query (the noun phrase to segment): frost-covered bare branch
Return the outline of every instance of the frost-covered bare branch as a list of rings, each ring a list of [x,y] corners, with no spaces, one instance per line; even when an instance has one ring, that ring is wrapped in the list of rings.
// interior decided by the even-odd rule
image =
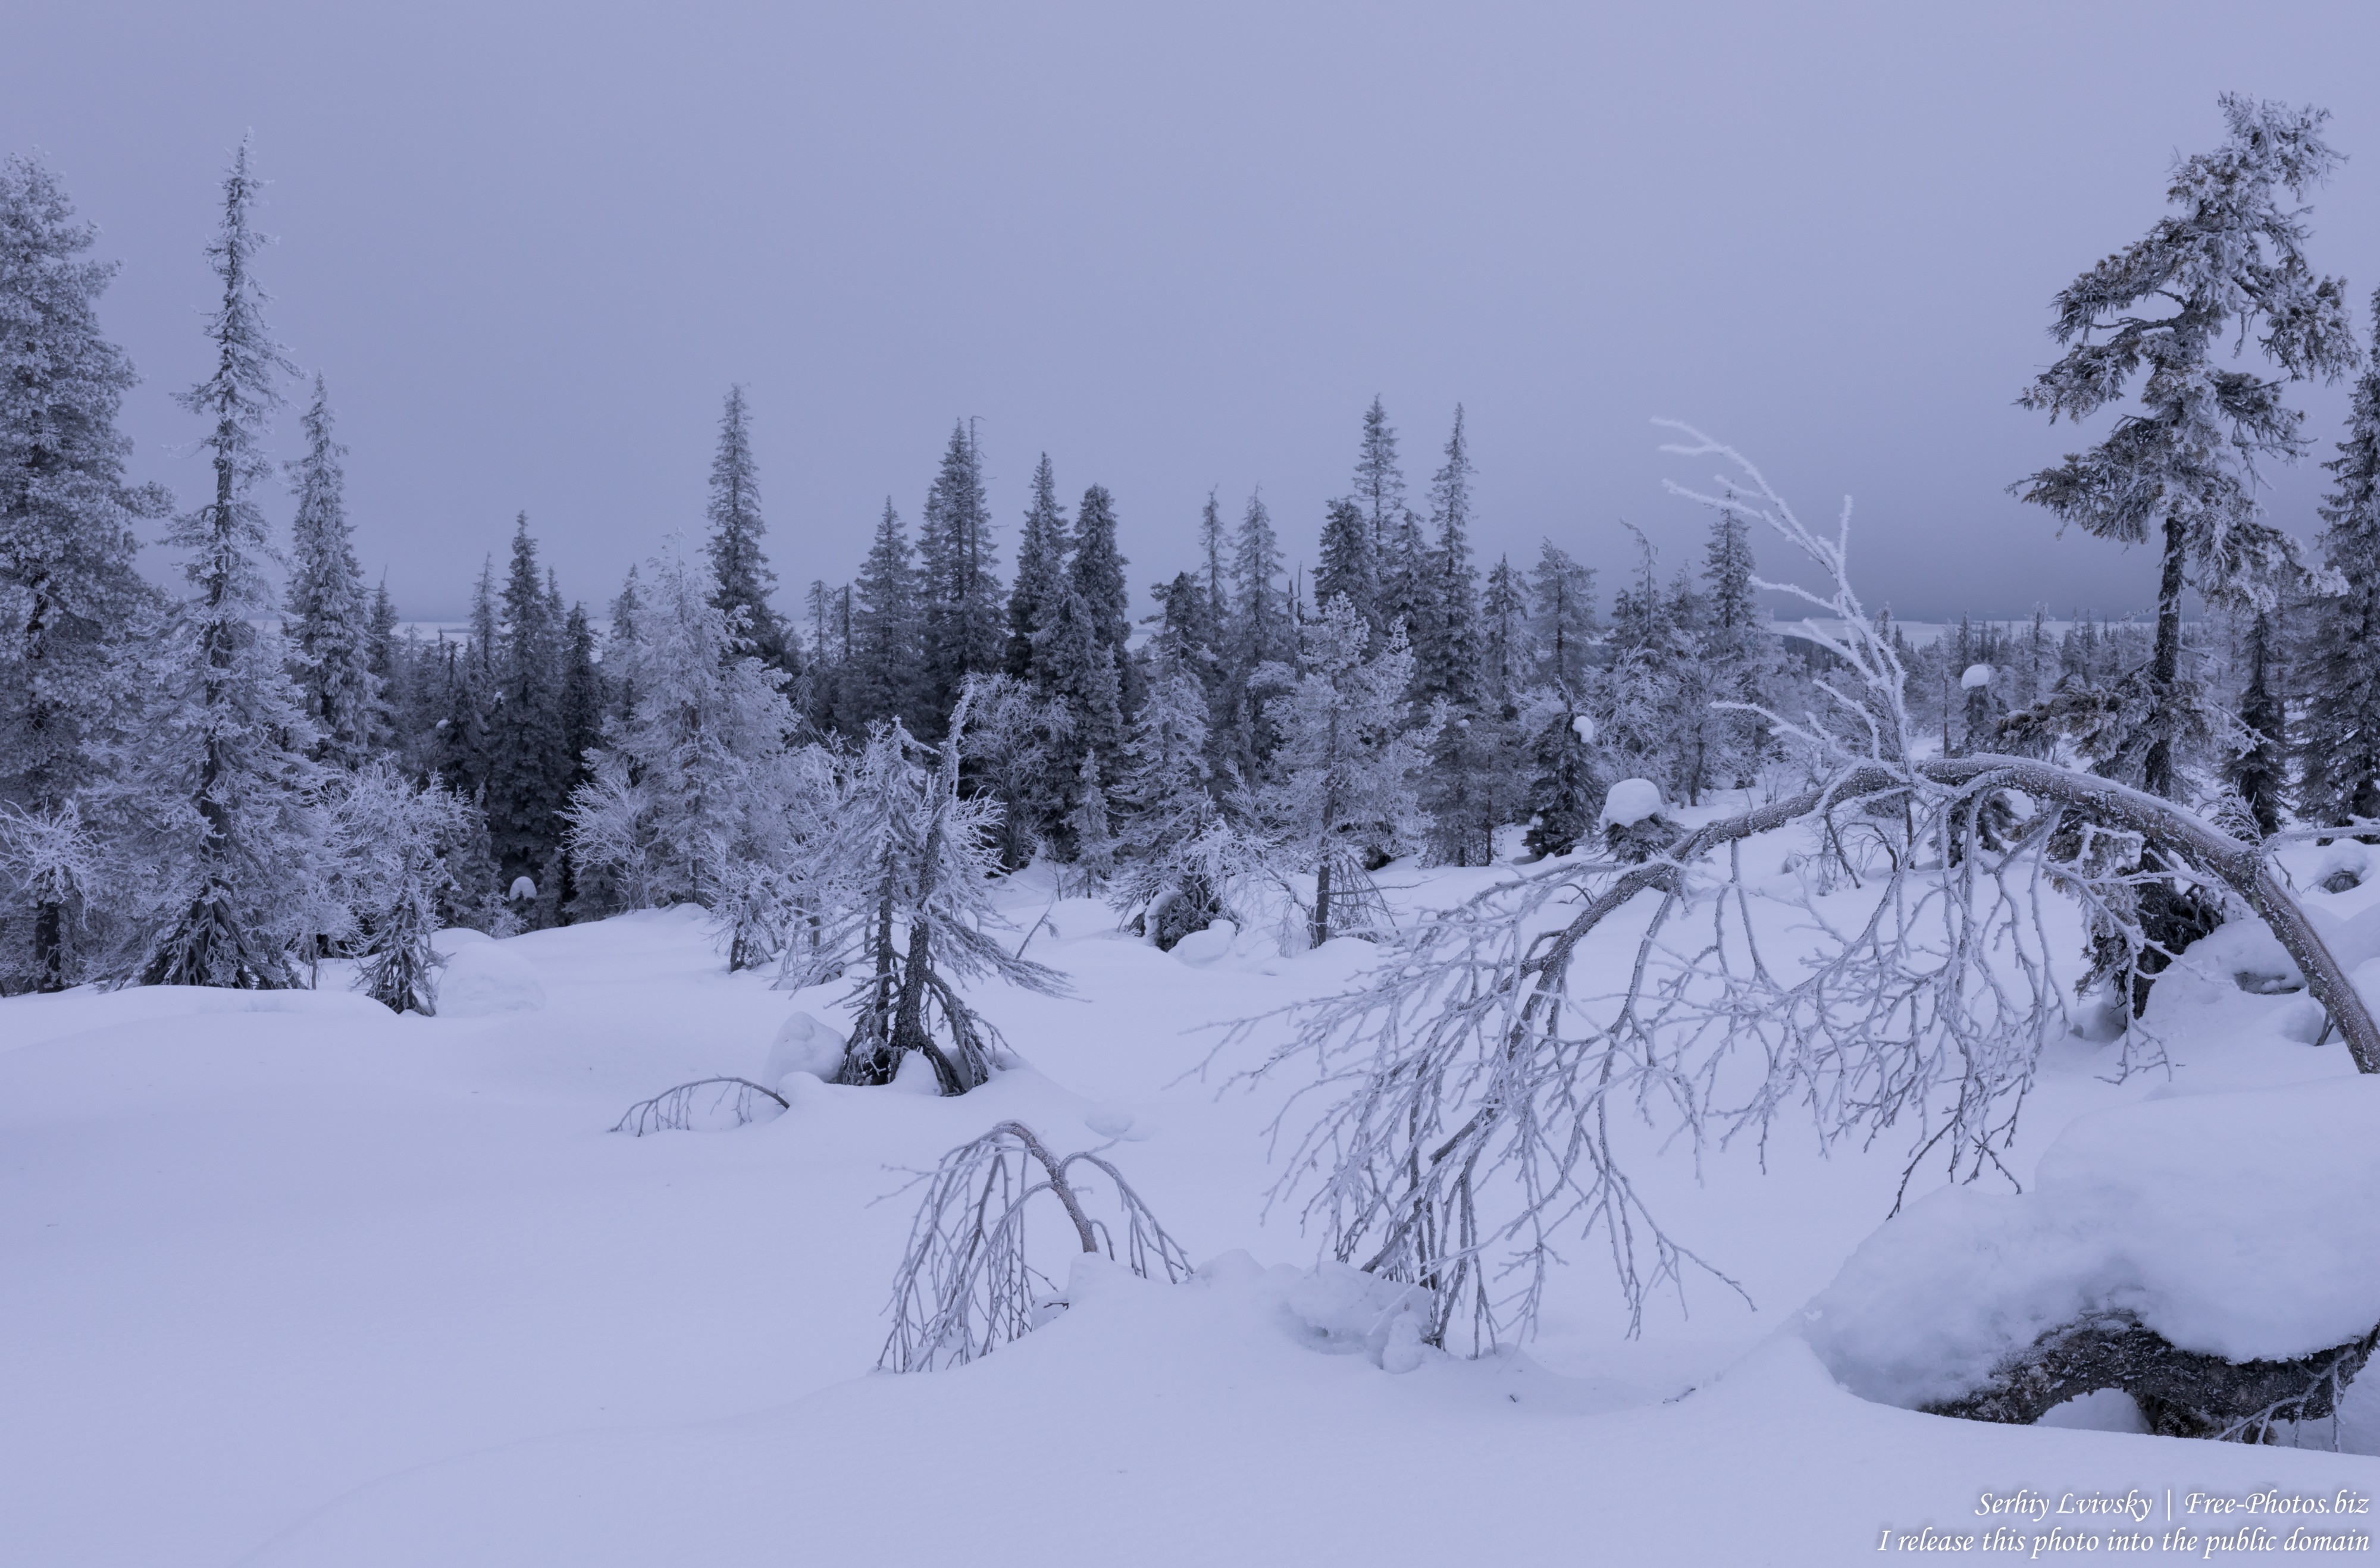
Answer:
[[[1028,1255],[1026,1224],[1030,1200],[1046,1192],[1057,1201],[1069,1221],[1079,1253],[1115,1259],[1140,1277],[1179,1282],[1193,1272],[1186,1254],[1156,1219],[1114,1165],[1098,1152],[1079,1152],[1059,1158],[1025,1123],[1006,1121],[944,1155],[934,1170],[920,1176],[925,1191],[894,1280],[890,1310],[894,1321],[879,1364],[897,1372],[963,1364],[1031,1331],[1065,1308],[1060,1287]],[[1111,1185],[1115,1221],[1100,1219],[1083,1201],[1094,1189],[1081,1176],[1095,1170]]]

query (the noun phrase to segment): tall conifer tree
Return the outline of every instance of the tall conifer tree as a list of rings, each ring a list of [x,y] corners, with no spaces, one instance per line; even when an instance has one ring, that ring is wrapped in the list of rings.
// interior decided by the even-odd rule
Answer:
[[[0,813],[14,809],[44,825],[79,823],[84,794],[103,777],[105,746],[129,665],[126,642],[149,597],[134,572],[134,520],[163,515],[170,505],[161,489],[127,484],[123,465],[132,443],[115,427],[122,396],[137,380],[128,360],[100,331],[95,307],[115,267],[86,257],[94,241],[54,175],[38,163],[12,157],[0,163]],[[27,865],[19,901],[0,908],[0,991],[22,983],[56,990],[80,978],[69,944],[83,893],[69,865]],[[16,940],[30,940],[20,971]]]
[[[142,775],[156,837],[143,858],[158,878],[136,971],[143,983],[275,989],[298,983],[290,953],[322,899],[328,831],[318,804],[323,778],[309,756],[315,730],[284,664],[278,639],[261,636],[255,623],[273,609],[264,569],[270,551],[265,523],[251,493],[272,471],[262,440],[290,363],[266,326],[252,259],[264,242],[250,222],[260,187],[243,142],[224,184],[222,224],[207,256],[223,293],[205,327],[216,365],[179,400],[212,424],[200,444],[214,473],[212,499],[176,521],[167,542],[190,552],[184,570],[193,594],[179,606],[164,658],[164,710],[144,744]]]
[[[755,460],[751,447],[747,403],[741,384],[731,386],[725,399],[710,482],[708,549],[713,582],[710,602],[732,618],[742,610],[742,638],[765,665],[790,676],[800,674],[801,658],[798,640],[769,602],[777,582],[761,542],[766,532]]]
[[[343,446],[335,440],[323,377],[316,375],[311,401],[301,421],[307,450],[289,467],[298,503],[292,527],[292,570],[284,631],[293,648],[293,673],[318,735],[317,756],[349,771],[359,766],[371,750],[380,692],[370,667],[370,623],[361,573],[344,505]]]

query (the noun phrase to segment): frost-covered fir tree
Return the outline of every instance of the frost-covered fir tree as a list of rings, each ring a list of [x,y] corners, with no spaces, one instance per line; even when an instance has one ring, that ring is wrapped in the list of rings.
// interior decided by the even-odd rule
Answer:
[[[2022,406],[2080,422],[2098,415],[2144,372],[2138,404],[2099,444],[2014,486],[2022,498],[2101,537],[2155,545],[2162,559],[2154,659],[2119,694],[2116,711],[2091,715],[2098,729],[2120,731],[2097,742],[2101,771],[2171,798],[2180,790],[2181,748],[2199,721],[2182,667],[2181,611],[2187,586],[2219,606],[2270,609],[2296,564],[2293,542],[2264,518],[2257,498],[2259,459],[2293,459],[2302,451],[2301,415],[2282,401],[2289,381],[2335,379],[2356,362],[2341,281],[2317,277],[2304,256],[2307,209],[2295,203],[2339,162],[2321,135],[2325,113],[2227,94],[2220,100],[2230,135],[2220,149],[2182,161],[2168,191],[2172,211],[2142,239],[2096,263],[2055,297],[2053,336],[2069,351],[2023,392]],[[2282,375],[2268,379],[2219,361],[2219,347],[2252,336]]]
[[[1260,792],[1263,814],[1289,863],[1317,878],[1306,927],[1310,944],[1318,947],[1334,936],[1375,930],[1384,914],[1367,872],[1410,845],[1419,828],[1415,778],[1433,736],[1404,725],[1404,701],[1412,677],[1413,657],[1400,631],[1376,641],[1357,609],[1344,599],[1331,599],[1302,628],[1299,668],[1277,668],[1269,680],[1284,690],[1271,709],[1282,736],[1273,760],[1275,780]]]
[[[1079,896],[1098,896],[1114,871],[1115,841],[1108,802],[1102,781],[1100,759],[1097,752],[1086,751],[1080,766],[1076,799],[1066,823],[1072,842],[1075,867],[1081,879]]]
[[[1574,711],[1585,701],[1592,663],[1592,651],[1600,633],[1597,613],[1596,574],[1548,540],[1542,543],[1539,560],[1530,573],[1530,624],[1536,654],[1532,681],[1552,687]]]
[[[2287,788],[2285,717],[2277,681],[2275,616],[2270,611],[2251,614],[2240,655],[2242,681],[2237,715],[2240,734],[2225,770],[2226,780],[2237,793],[2260,836],[2269,836],[2279,829]]]
[[[1087,754],[1107,761],[1117,757],[1124,739],[1120,684],[1113,651],[1102,644],[1090,607],[1070,575],[1057,583],[1054,593],[1042,606],[1042,618],[1035,632],[1031,665],[1032,686],[1041,698],[1062,705],[1067,714],[1066,732],[1050,756],[1054,770],[1012,809],[1043,819],[1040,825],[1064,846],[1066,838],[1054,830],[1075,802],[1074,782]]]
[[[922,725],[928,696],[923,644],[923,619],[916,556],[892,501],[888,496],[869,549],[855,585],[850,653],[840,680],[842,711],[851,724],[867,727],[898,718],[906,725]]]
[[[1147,700],[1133,727],[1113,802],[1122,822],[1111,899],[1156,947],[1169,950],[1184,936],[1232,913],[1227,896],[1236,843],[1226,821],[1208,756],[1206,687],[1183,659],[1160,656],[1153,666]]]
[[[1482,597],[1479,622],[1480,650],[1477,679],[1479,698],[1483,709],[1508,720],[1517,717],[1519,698],[1529,683],[1531,637],[1525,585],[1507,557],[1500,557],[1488,573]]]
[[[1035,471],[1024,525],[1018,539],[1015,574],[1008,601],[1003,668],[1012,678],[1026,679],[1032,671],[1035,632],[1042,623],[1046,606],[1055,597],[1064,578],[1067,529],[1063,508],[1057,499],[1052,464],[1044,452]]]
[[[577,766],[564,730],[565,629],[539,565],[525,512],[517,517],[492,662],[496,700],[486,719],[490,734],[482,803],[500,873],[507,887],[523,875],[542,886],[553,879],[550,865],[565,834],[563,815]]]
[[[324,379],[316,375],[311,401],[301,420],[307,449],[288,468],[298,504],[292,526],[291,571],[285,607],[284,634],[292,648],[293,674],[317,732],[318,757],[336,766],[352,770],[372,749],[381,692],[371,668],[370,618],[344,501],[343,446],[335,440]]]
[[[82,976],[74,939],[85,924],[71,856],[30,853],[31,844],[90,847],[83,825],[87,795],[107,768],[105,747],[134,671],[127,641],[146,617],[149,594],[134,573],[134,522],[170,510],[163,491],[127,484],[123,465],[132,443],[115,427],[122,396],[137,380],[128,360],[101,332],[95,308],[115,268],[87,257],[94,239],[54,175],[39,163],[14,157],[0,162],[0,810],[22,814],[27,855],[0,911],[0,990],[64,988]]]
[[[1331,597],[1345,597],[1364,614],[1367,623],[1379,630],[1378,579],[1372,525],[1352,499],[1340,499],[1329,503],[1320,540],[1319,561],[1315,573],[1314,591],[1317,603],[1327,603]]]
[[[393,763],[380,758],[345,778],[334,790],[333,811],[339,853],[341,894],[355,914],[358,933],[356,988],[395,1011],[435,1016],[437,970],[443,962],[431,941],[454,904],[466,894],[455,868],[468,858],[480,831],[474,808],[434,778],[418,787]]]
[[[738,647],[742,627],[713,603],[673,539],[655,561],[636,630],[637,692],[633,710],[591,757],[592,778],[572,796],[566,812],[569,846],[581,863],[614,875],[631,904],[650,907],[691,902],[715,910],[731,886],[733,863],[781,856],[787,737],[797,722],[779,673]]]
[[[997,804],[995,840],[1002,871],[1023,868],[1045,847],[1062,860],[1072,858],[1071,814],[1082,753],[1075,743],[1075,709],[1062,694],[1002,675],[975,678],[970,683],[969,723],[961,752],[969,791]],[[1079,615],[1068,622],[1081,630]]]
[[[1204,589],[1207,596],[1208,624],[1220,629],[1229,619],[1231,604],[1227,569],[1227,532],[1220,511],[1218,491],[1211,488],[1201,513],[1199,534]]]
[[[968,425],[963,420],[955,428],[926,504],[919,543],[923,648],[927,707],[920,717],[929,724],[921,733],[937,738],[968,675],[996,672],[1002,664],[1003,634],[996,556],[978,452]]]
[[[143,983],[272,989],[299,983],[290,950],[322,900],[328,870],[328,832],[320,805],[323,776],[310,757],[315,730],[285,667],[280,639],[257,628],[274,609],[265,571],[272,553],[253,489],[272,473],[262,439],[291,366],[266,325],[252,260],[264,241],[250,222],[260,187],[243,142],[224,182],[222,225],[207,254],[222,295],[205,327],[215,365],[179,402],[211,424],[199,444],[212,468],[212,498],[175,521],[166,542],[189,553],[184,570],[192,594],[179,605],[156,659],[156,713],[145,725],[129,786],[147,829],[140,855],[150,880],[128,972]]]
[[[1601,743],[1613,754],[1615,766],[1634,776],[1657,779],[1670,778],[1674,766],[1680,703],[1676,679],[1686,661],[1671,618],[1670,603],[1656,578],[1656,557],[1650,543],[1639,533],[1640,568],[1629,586],[1614,595],[1609,641],[1613,651],[1611,666],[1600,684],[1596,725]]]
[[[1430,494],[1435,541],[1427,557],[1423,598],[1408,629],[1416,668],[1413,699],[1419,712],[1440,701],[1465,710],[1475,701],[1477,646],[1477,578],[1469,546],[1472,465],[1468,454],[1463,409],[1458,404],[1442,468],[1433,477]]]
[[[1382,397],[1377,396],[1365,416],[1351,498],[1368,531],[1377,580],[1378,565],[1390,551],[1392,537],[1405,515],[1405,485],[1399,464],[1396,432],[1389,422]]]
[[[841,852],[860,869],[863,971],[854,996],[854,1027],[839,1082],[858,1085],[890,1084],[912,1052],[930,1061],[941,1093],[958,1095],[981,1085],[1005,1055],[996,1032],[959,996],[959,983],[986,978],[1044,994],[1062,994],[1064,982],[1055,972],[1010,952],[993,933],[1000,922],[987,891],[997,860],[997,802],[960,790],[960,763],[978,682],[969,682],[950,717],[950,737],[935,751],[921,747],[897,724],[879,728],[855,766]]]
[[[711,529],[707,548],[713,576],[713,604],[744,627],[744,638],[763,663],[791,677],[801,674],[800,642],[769,602],[777,582],[761,543],[766,530],[749,428],[749,410],[742,385],[732,385],[726,395],[710,476],[707,515]]]
[[[1597,825],[1609,780],[1602,767],[1593,711],[1604,706],[1591,655],[1599,636],[1595,574],[1547,539],[1529,575],[1530,678],[1546,700],[1534,704],[1525,719],[1527,851],[1536,857],[1566,854]]]
[[[2315,599],[2303,669],[2296,679],[2303,708],[2295,743],[2301,763],[2301,808],[2306,819],[2324,826],[2380,819],[2380,292],[2374,299],[2374,355],[2355,386],[2349,433],[2326,465],[2335,480],[2323,506],[2322,558],[2338,590]]]
[[[1767,718],[1757,709],[1768,706],[1777,666],[1775,644],[1755,597],[1755,566],[1747,522],[1737,513],[1722,512],[1711,523],[1702,574],[1702,619],[1695,647],[1706,673],[1712,701],[1741,706],[1724,710],[1715,718],[1721,749],[1714,763],[1713,777],[1722,787],[1751,788],[1773,744]]]
[[[1271,754],[1276,733],[1268,715],[1269,699],[1259,673],[1269,664],[1285,665],[1295,657],[1296,642],[1281,582],[1281,548],[1259,492],[1252,493],[1235,538],[1231,569],[1231,606],[1225,632],[1228,673],[1224,686],[1228,735],[1222,740],[1227,769],[1253,778]]]
[[[373,755],[402,753],[407,738],[407,718],[415,701],[412,682],[414,656],[383,577],[374,589],[369,611],[365,642],[365,666],[375,697],[366,731],[366,750]]]
[[[1087,488],[1077,509],[1073,556],[1068,570],[1071,584],[1082,602],[1097,645],[1113,672],[1118,714],[1126,721],[1137,710],[1139,673],[1130,656],[1131,616],[1124,568],[1129,563],[1118,549],[1118,523],[1112,497],[1103,485]],[[1103,760],[1112,760],[1121,733],[1098,741]]]

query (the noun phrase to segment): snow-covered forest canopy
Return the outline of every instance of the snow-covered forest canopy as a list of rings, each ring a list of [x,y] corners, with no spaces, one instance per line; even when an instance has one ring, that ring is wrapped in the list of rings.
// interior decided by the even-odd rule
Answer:
[[[1684,424],[1648,423],[1645,489],[1695,517],[1700,549],[1666,560],[1645,536],[1563,527],[1524,556],[1482,554],[1471,430],[1459,402],[1420,434],[1378,399],[1346,413],[1346,487],[1317,517],[1275,516],[1262,496],[1123,499],[1038,455],[1022,516],[994,515],[978,428],[957,418],[917,502],[888,496],[853,581],[783,585],[804,537],[770,511],[745,388],[723,389],[708,484],[615,591],[566,594],[526,512],[469,584],[467,625],[425,633],[375,580],[347,512],[336,366],[301,369],[278,339],[252,147],[233,154],[205,236],[207,375],[188,388],[189,482],[133,484],[118,415],[136,372],[101,320],[115,265],[44,162],[0,162],[0,1060],[19,1064],[10,1167],[62,1213],[126,1216],[43,1166],[110,1095],[272,1129],[356,1114],[375,1158],[432,1160],[459,1081],[375,1078],[406,1052],[488,1088],[614,1198],[667,1166],[706,1193],[804,1161],[803,1268],[861,1282],[771,1300],[775,1335],[820,1343],[955,1387],[939,1440],[986,1445],[1040,1375],[1096,1381],[1149,1335],[1220,1365],[1334,1350],[1351,1368],[1440,1379],[1392,1422],[1475,1458],[1546,1442],[1496,1427],[1502,1403],[1605,1427],[1580,1441],[1615,1464],[1808,1420],[1850,1448],[1907,1449],[1891,1494],[1843,1490],[1785,1561],[1833,1562],[2019,1473],[2109,1496],[2179,1472],[2089,1441],[2116,1433],[2330,1450],[2276,1467],[2197,1443],[2214,1492],[2369,1493],[2380,1394],[2355,1381],[2380,1339],[2380,308],[2327,271],[2308,214],[2338,158],[2319,109],[2232,95],[2203,149],[2175,162],[2163,214],[2048,301],[2056,353],[2008,415],[2048,422],[2038,470],[2009,484],[2079,534],[2140,546],[2140,618],[2058,605],[2054,560],[2030,619],[1971,617],[1917,638],[1861,595],[1855,513],[1812,522],[1745,455]],[[468,1518],[637,1555],[651,1521],[551,1533],[555,1481],[519,1453],[379,1494],[334,1465],[274,1503],[281,1526],[348,1498],[257,1561],[399,1561]],[[655,1393],[703,1305],[660,1291],[615,1369],[640,1419],[719,1419],[733,1404]],[[1685,1302],[1745,1317],[1726,1357],[1593,1361]],[[597,1420],[581,1398],[355,1462],[374,1476]],[[650,1478],[746,1465],[711,1432],[684,1452],[613,1442],[575,1457],[703,1510]],[[1755,1172],[1771,1164],[1842,1212],[1781,1264]],[[1196,569],[1144,582],[1126,547],[1165,507],[1196,520]],[[2268,472],[2307,462],[2329,476],[2312,538],[2266,507]],[[24,1321],[64,1325],[73,1266],[23,1245]],[[768,1204],[746,1194],[686,1254],[767,1249]],[[686,1376],[722,1380],[760,1310],[739,1302]],[[1353,1463],[1330,1484],[1393,1514],[1402,1482]],[[1295,1432],[1351,1442],[1378,1391]],[[2350,385],[2348,427],[2314,428],[2304,392]],[[873,1381],[833,1418],[891,1442]],[[390,1092],[422,1139],[331,1103]],[[182,1125],[163,1144],[202,1168],[221,1151]],[[506,1296],[498,1230],[468,1268]],[[539,1186],[466,1136],[471,1171]],[[1087,1105],[1060,1068],[1134,1086]],[[1303,1267],[1206,1248],[1224,1233]]]

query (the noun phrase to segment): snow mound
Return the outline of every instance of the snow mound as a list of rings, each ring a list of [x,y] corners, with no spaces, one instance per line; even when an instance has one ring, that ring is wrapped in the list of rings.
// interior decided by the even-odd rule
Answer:
[[[1969,666],[1962,673],[1960,683],[1962,689],[1970,690],[1989,685],[1994,679],[1996,672],[1993,666],[1979,663]]]
[[[773,1039],[761,1076],[762,1083],[776,1086],[788,1075],[796,1072],[809,1073],[822,1080],[831,1082],[841,1069],[846,1048],[846,1038],[832,1027],[806,1012],[797,1011],[789,1016]]]
[[[2335,842],[2326,848],[2317,866],[2315,880],[2319,887],[2331,893],[2342,893],[2361,886],[2368,876],[2371,858],[2366,847],[2351,838]]]
[[[547,1004],[544,988],[528,960],[516,952],[473,932],[480,940],[455,947],[437,974],[437,1015],[443,1018],[469,1018],[540,1009]]]
[[[431,940],[434,949],[443,956],[451,957],[465,947],[491,943],[493,939],[485,933],[470,927],[457,926],[443,928],[433,934]]]
[[[1612,785],[1607,796],[1600,820],[1605,824],[1627,826],[1659,814],[1663,806],[1662,796],[1657,784],[1645,778],[1628,778]]]
[[[2166,1005],[2208,1006],[2234,990],[2266,995],[2303,990],[2304,978],[2277,938],[2259,919],[2232,919],[2183,949],[2168,973],[2158,979],[2159,989],[2173,984],[2176,993]]]
[[[514,878],[507,894],[510,899],[516,901],[536,899],[539,896],[536,882],[527,874]]]
[[[1172,956],[1184,962],[1200,965],[1210,963],[1228,955],[1238,934],[1235,923],[1227,920],[1217,920],[1203,929],[1183,935],[1172,950]]]
[[[2380,1322],[2380,1079],[2353,1077],[2267,1090],[2165,1098],[2078,1118],[2043,1154],[2033,1191],[2016,1196],[1948,1188],[1917,1201],[1870,1236],[1801,1315],[1795,1328],[1840,1383],[1870,1401],[1912,1408],[1952,1398],[1979,1385],[1997,1364],[2048,1331],[2097,1312],[2127,1312],[2179,1347],[2236,1360],[2294,1357],[2352,1340]]]
[[[1299,1277],[1287,1292],[1286,1309],[1310,1347],[1336,1354],[1361,1354],[1387,1371],[1401,1373],[1416,1369],[1429,1353],[1423,1341],[1434,1309],[1434,1293],[1421,1285],[1389,1280],[1335,1260],[1326,1261]]]

